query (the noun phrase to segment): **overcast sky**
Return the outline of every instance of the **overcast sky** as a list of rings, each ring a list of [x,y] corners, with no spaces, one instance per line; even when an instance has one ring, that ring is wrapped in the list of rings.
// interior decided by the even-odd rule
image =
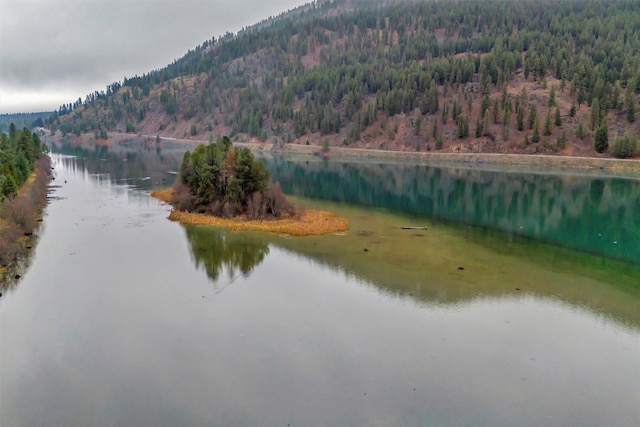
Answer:
[[[309,2],[309,0],[0,0],[0,113],[50,111],[58,108],[61,104],[72,102],[96,90],[106,90],[107,84],[163,67],[203,42],[230,31],[235,33],[243,27]]]

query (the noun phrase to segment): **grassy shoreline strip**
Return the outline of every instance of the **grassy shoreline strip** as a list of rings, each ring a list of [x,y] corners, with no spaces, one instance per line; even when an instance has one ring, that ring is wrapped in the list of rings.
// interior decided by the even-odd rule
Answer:
[[[223,227],[235,231],[258,231],[280,233],[295,236],[315,236],[347,231],[349,227],[347,219],[338,217],[335,213],[308,209],[301,213],[298,217],[273,220],[249,220],[244,217],[230,219],[203,214],[181,211],[173,209],[169,216],[170,220],[179,222],[185,225],[201,225]],[[173,193],[173,189],[165,189],[152,192],[152,196],[166,203],[170,204]]]

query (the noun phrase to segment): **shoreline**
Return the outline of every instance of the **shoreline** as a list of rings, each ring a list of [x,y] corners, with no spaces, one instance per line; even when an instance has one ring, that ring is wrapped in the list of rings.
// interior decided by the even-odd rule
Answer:
[[[239,140],[233,142],[236,146],[249,148],[253,153],[265,153],[281,155],[307,155],[327,159],[357,159],[406,161],[435,164],[452,164],[478,166],[488,165],[495,166],[529,167],[544,169],[548,168],[592,172],[608,172],[617,175],[640,178],[640,158],[626,159],[620,159],[609,157],[587,157],[581,156],[538,154],[429,152],[379,150],[342,147],[331,147],[327,150],[315,145],[305,145],[290,143],[279,146],[269,142],[243,142]],[[154,144],[181,145],[187,149],[192,149],[199,144],[206,144],[207,140],[183,139],[160,136],[160,143],[155,142],[155,136],[137,134],[111,133],[109,139],[97,143],[108,146],[123,140],[139,138]],[[83,139],[87,143],[86,137],[92,138],[91,134],[85,134]],[[48,138],[59,139],[59,135]]]
[[[47,195],[49,191],[50,177],[50,158],[42,155],[36,162],[34,168],[29,177],[23,184],[14,198],[5,200],[0,206],[1,213],[0,218],[0,297],[12,288],[22,276],[28,267],[31,260],[31,254],[37,243],[38,235],[43,220],[44,210],[48,203]]]
[[[199,225],[221,227],[234,231],[255,231],[279,233],[297,237],[310,236],[316,236],[344,232],[349,229],[348,221],[332,212],[306,209],[294,218],[287,218],[268,220],[249,220],[244,217],[226,218],[198,213],[185,212],[172,207],[168,220],[176,221],[184,225]],[[173,193],[173,188],[152,191],[151,196],[171,206],[171,200]]]
[[[253,151],[277,154],[311,155],[329,159],[338,158],[345,158],[411,161],[440,164],[486,165],[521,166],[540,168],[565,168],[580,171],[603,171],[632,176],[640,177],[640,159],[622,159],[599,157],[586,157],[555,155],[527,154],[479,153],[418,152],[363,149],[340,147],[330,147],[326,152],[320,147],[294,144],[287,144],[281,149],[274,149],[274,145],[270,143],[233,143],[249,148]]]

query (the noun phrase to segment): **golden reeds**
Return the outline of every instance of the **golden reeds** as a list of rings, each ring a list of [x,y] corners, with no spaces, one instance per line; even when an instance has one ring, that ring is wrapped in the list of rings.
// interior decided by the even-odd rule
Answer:
[[[225,218],[204,214],[187,212],[173,209],[168,219],[184,224],[201,225],[207,225],[227,228],[234,231],[262,231],[280,233],[296,236],[302,236],[321,235],[340,232],[348,230],[348,220],[340,218],[334,213],[326,211],[312,210],[308,209],[296,216],[280,219],[250,220],[243,216],[232,218]],[[151,195],[156,198],[170,204],[173,193],[172,189],[155,190]]]

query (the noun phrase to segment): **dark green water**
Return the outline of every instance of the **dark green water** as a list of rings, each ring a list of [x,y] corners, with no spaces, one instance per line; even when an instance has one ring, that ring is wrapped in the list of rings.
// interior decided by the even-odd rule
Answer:
[[[625,249],[637,247],[637,219],[631,209],[637,201],[637,181],[593,176],[519,174],[419,165],[285,161],[272,162],[270,167],[288,192],[297,193],[296,203],[332,210],[350,221],[348,233],[302,239],[263,233],[237,233],[215,228],[187,227],[166,220],[170,208],[149,197],[149,190],[171,181],[182,157],[180,147],[140,147],[133,142],[113,148],[64,149],[70,156],[54,155],[57,188],[49,205],[30,267],[19,281],[3,287],[0,303],[0,426],[263,426],[427,426],[640,425],[640,264]],[[562,228],[590,205],[613,224],[597,224],[605,237],[622,227],[619,241],[602,248],[585,247],[587,227],[579,224],[557,241],[550,230]],[[553,206],[539,207],[553,188]],[[426,230],[403,230],[404,225],[428,226]]]
[[[498,230],[617,259],[640,263],[640,180],[562,172],[557,173],[526,171],[492,171],[476,168],[448,167],[399,163],[350,162],[297,159],[268,158],[267,162],[274,178],[279,181],[286,192],[302,196],[388,209],[392,211],[426,216]]]

